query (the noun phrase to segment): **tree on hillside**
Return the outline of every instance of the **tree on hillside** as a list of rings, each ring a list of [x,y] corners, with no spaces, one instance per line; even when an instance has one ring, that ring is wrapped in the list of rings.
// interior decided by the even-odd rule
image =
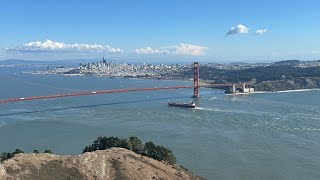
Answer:
[[[153,142],[147,142],[146,144],[145,142],[144,152],[143,152],[146,156],[151,157],[151,158],[159,160],[160,159],[157,159],[156,146]]]
[[[145,144],[144,151],[144,152],[146,155],[147,156],[160,161],[165,161],[169,163],[170,164],[174,164],[176,163],[176,159],[174,155],[171,150],[162,146],[158,146],[156,145],[152,142],[148,142]]]
[[[15,156],[15,155],[20,153],[24,153],[22,150],[18,149],[15,150],[15,151],[11,153],[7,153],[5,152],[0,155],[1,162],[11,158]]]
[[[0,155],[1,158],[1,162],[11,158],[13,157],[13,154],[11,153],[5,153],[5,152]]]
[[[110,136],[112,137],[99,137],[94,141],[92,145],[86,146],[84,150],[83,149],[83,153],[88,152],[99,150],[103,150],[108,149],[114,147],[118,147],[123,148],[130,149],[130,146],[128,140],[121,138]]]
[[[140,153],[142,152],[144,147],[141,140],[137,137],[130,137],[129,140],[130,150],[134,151],[136,153]]]
[[[53,152],[52,151],[47,149],[47,150],[44,151],[44,153],[48,153],[52,154]]]
[[[22,150],[18,149],[17,149],[13,152],[13,156],[17,154],[24,153]]]

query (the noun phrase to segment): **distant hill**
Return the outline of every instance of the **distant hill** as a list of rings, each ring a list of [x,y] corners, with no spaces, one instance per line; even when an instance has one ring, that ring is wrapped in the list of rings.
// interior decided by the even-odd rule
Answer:
[[[284,61],[274,62],[274,65],[279,66],[296,66],[300,64],[302,62],[298,60],[286,60]]]
[[[0,61],[0,64],[4,64],[8,65],[11,64],[9,65],[14,64],[23,64],[38,63],[44,63],[44,61],[35,61],[29,60],[13,59],[8,59],[6,60]]]
[[[308,89],[315,89],[320,88],[320,78],[318,77],[306,77],[302,78],[293,78],[281,80],[273,81],[267,81],[259,83],[254,85],[254,87],[256,91],[280,91],[289,90]]]
[[[49,61],[39,60],[31,60],[13,59],[9,59],[1,61],[0,60],[0,65],[20,65],[37,64],[49,64],[53,65],[57,64],[58,65],[62,64],[76,66],[80,63],[83,62],[87,62],[90,60],[53,60]]]

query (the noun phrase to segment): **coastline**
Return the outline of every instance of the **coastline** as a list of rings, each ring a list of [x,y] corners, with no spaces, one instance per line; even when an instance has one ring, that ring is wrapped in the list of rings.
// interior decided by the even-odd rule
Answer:
[[[274,92],[275,93],[280,93],[295,92],[302,92],[315,91],[319,91],[320,89],[319,88],[315,88],[313,89],[302,89],[290,90],[286,90]]]
[[[116,78],[121,79],[143,80],[156,80],[175,81],[188,82],[193,83],[191,82],[194,81],[189,78],[184,78],[166,77],[162,77],[156,76],[158,77],[146,76],[135,77],[127,76],[105,76],[101,75],[85,74],[70,74],[54,73],[50,73],[30,72],[30,74],[37,75],[49,75],[68,76],[76,76],[89,77],[104,78],[108,78],[112,79]],[[278,89],[283,89],[285,88],[273,87],[273,91],[267,91],[269,90],[263,91],[259,90],[257,91],[246,93],[242,93],[230,94],[226,93],[226,95],[240,95],[251,94],[278,93],[297,92],[302,92],[320,90],[320,88],[317,87],[313,88],[305,88],[290,90],[291,89],[283,90],[275,90]],[[269,83],[280,83],[284,80],[280,80],[282,81],[266,82]],[[207,80],[201,80],[202,85],[203,84],[207,84]],[[262,88],[257,88],[260,89]]]
[[[300,92],[318,91],[320,91],[320,88],[315,88],[313,89],[301,89],[291,90],[275,91],[258,91],[246,93],[242,93],[230,94],[225,94],[228,95],[242,95],[257,94],[263,94],[278,93],[285,93]]]
[[[140,80],[157,80],[174,81],[189,82],[193,82],[193,80],[187,78],[181,79],[183,78],[176,78],[158,77],[137,77],[119,76],[104,76],[89,74],[70,74],[52,73],[40,73],[28,72],[24,72],[25,74],[36,75],[54,75],[67,77],[74,76],[87,77],[102,78],[119,79],[123,79]]]

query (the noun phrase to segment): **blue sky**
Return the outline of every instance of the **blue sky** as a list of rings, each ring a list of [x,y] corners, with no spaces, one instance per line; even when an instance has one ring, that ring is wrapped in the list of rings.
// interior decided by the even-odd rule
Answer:
[[[294,59],[309,60],[320,59],[320,10],[320,1],[314,0],[295,1],[283,0],[268,0],[264,1],[248,0],[244,1],[232,0],[227,1],[221,0],[129,0],[99,1],[63,0],[41,1],[31,0],[27,1],[9,0],[3,0],[0,4],[0,60],[12,58],[42,60],[86,58],[90,59],[104,57],[128,61],[141,59],[145,61],[165,61],[194,60],[215,62],[228,61],[244,61],[249,62],[272,61],[287,59]]]

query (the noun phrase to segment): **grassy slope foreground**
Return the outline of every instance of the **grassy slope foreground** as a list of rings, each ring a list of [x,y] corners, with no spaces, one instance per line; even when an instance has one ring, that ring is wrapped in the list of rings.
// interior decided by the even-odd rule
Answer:
[[[115,137],[98,137],[91,145],[84,147],[83,154],[76,156],[61,156],[52,154],[52,150],[46,150],[44,154],[39,154],[39,150],[34,150],[32,154],[24,154],[23,150],[17,149],[11,153],[4,153],[0,154],[2,165],[0,163],[0,179],[24,179],[31,180],[50,179],[54,180],[65,179],[75,180],[86,179],[94,179],[98,180],[113,179],[125,180],[126,179],[135,179],[139,180],[148,179],[203,179],[194,175],[186,169],[175,164],[176,160],[175,156],[171,150],[160,145],[157,145],[152,142],[143,143],[138,137],[131,137],[127,139]]]
[[[121,180],[130,179],[135,179],[139,180],[148,179],[179,179],[183,180],[192,179],[202,179],[202,178],[195,176],[191,173],[176,165],[171,165],[167,163],[158,161],[148,157],[137,154],[132,151],[121,148],[112,148],[110,149],[84,153],[84,154],[72,156],[63,156],[45,153],[46,154],[27,154],[21,153],[3,162],[2,168],[0,164],[0,179],[24,179],[37,180],[44,179],[48,180],[71,179],[75,179],[79,180],[84,179],[110,180],[117,179]]]

